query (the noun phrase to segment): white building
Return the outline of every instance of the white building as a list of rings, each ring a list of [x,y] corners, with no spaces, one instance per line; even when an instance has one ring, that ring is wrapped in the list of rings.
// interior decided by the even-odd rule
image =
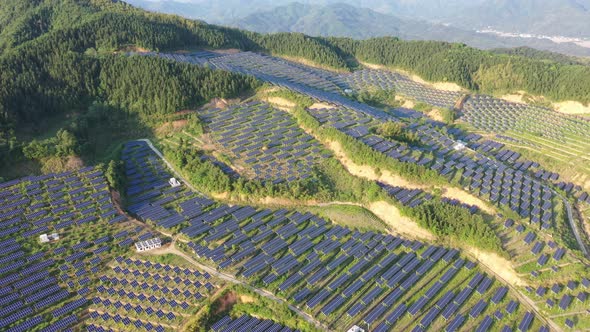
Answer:
[[[59,234],[57,233],[53,233],[51,234],[41,234],[39,237],[40,242],[42,243],[46,243],[51,241],[55,241],[59,240]]]
[[[465,149],[466,147],[465,143],[459,140],[453,145],[453,149],[457,151],[459,151]]]
[[[349,332],[365,332],[365,330],[360,327],[356,325],[352,326],[348,331]]]
[[[174,178],[170,178],[169,181],[169,183],[173,188],[176,187],[180,186],[181,184],[178,180]]]
[[[144,241],[140,241],[135,243],[135,245],[137,252],[141,252],[159,248],[161,247],[161,242],[160,238],[155,237],[157,238],[148,239]]]

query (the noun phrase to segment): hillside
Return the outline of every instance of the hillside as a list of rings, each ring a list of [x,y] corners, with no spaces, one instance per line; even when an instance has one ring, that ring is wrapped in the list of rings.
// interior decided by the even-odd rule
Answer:
[[[484,51],[458,43],[404,40],[389,36],[362,40],[288,32],[264,34],[139,9],[118,0],[3,0],[0,11],[0,330],[13,332],[102,331],[303,331],[383,331],[584,330],[590,327],[589,299],[590,167],[590,120],[542,107],[552,100],[590,101],[590,67],[574,59],[529,49]],[[356,17],[354,7],[338,6],[320,14],[344,24],[336,29],[346,31],[348,20],[378,30],[369,20],[385,24],[387,17],[372,11]],[[310,25],[298,20],[317,11],[303,6],[278,17],[287,25]],[[519,91],[530,104],[512,102],[490,95]],[[528,95],[544,93],[548,100]]]
[[[298,0],[297,2],[309,5],[329,6],[337,4],[343,4],[370,9],[379,13],[416,21],[449,24],[458,28],[470,31],[486,28],[492,28],[503,32],[524,33],[549,36],[563,36],[583,38],[589,38],[590,25],[590,2],[586,0],[533,0],[521,1],[499,0],[478,0],[474,1],[456,0],[445,1],[433,0],[371,0],[362,2],[347,0]],[[288,5],[296,1],[290,0],[253,0],[246,3],[233,0],[226,1],[208,0],[189,1],[167,0],[129,0],[133,4],[151,10],[182,15],[187,17],[203,19],[220,24],[226,24],[249,15]]]
[[[175,73],[187,71],[184,67],[155,60],[166,80],[181,88],[160,90],[154,86],[148,87],[149,80],[138,80],[137,74],[128,67],[132,62],[120,60],[114,52],[129,49],[160,50],[196,50],[206,48],[233,48],[301,59],[329,68],[349,71],[357,66],[359,61],[400,68],[432,81],[447,81],[475,91],[500,94],[515,91],[525,91],[534,95],[542,95],[555,101],[570,100],[586,103],[590,101],[590,67],[566,64],[516,55],[497,55],[458,44],[424,41],[405,41],[389,37],[375,38],[361,41],[346,38],[312,37],[297,33],[263,34],[207,24],[178,17],[146,12],[121,2],[94,0],[71,2],[9,0],[0,3],[2,31],[0,65],[0,123],[3,129],[0,144],[4,150],[2,161],[6,164],[22,158],[22,146],[35,137],[52,137],[61,128],[74,133],[80,145],[77,153],[100,159],[100,146],[84,144],[89,141],[83,130],[76,129],[92,105],[106,103],[112,113],[116,109],[138,117],[137,122],[155,116],[164,117],[175,110],[198,106],[212,96],[220,94],[231,96],[238,94],[242,88],[255,86],[254,82],[241,78],[239,85],[232,81],[237,77],[201,69],[190,69],[200,72],[197,80],[180,79]],[[156,65],[144,59],[136,59],[138,67]],[[145,87],[133,94],[123,93],[130,86]],[[381,17],[374,13],[368,13],[364,20]],[[54,155],[52,151],[35,153],[39,156]],[[69,17],[76,17],[76,23],[70,22]],[[128,76],[106,74],[118,72]]]
[[[519,56],[559,63],[561,64],[574,65],[583,65],[590,64],[590,59],[581,57],[577,57],[569,56],[559,53],[546,51],[543,51],[528,47],[518,47],[514,48],[506,48],[492,49],[491,51],[498,54],[503,54]]]
[[[313,36],[349,37],[357,39],[365,39],[374,37],[393,36],[406,40],[433,40],[464,43],[470,46],[484,49],[497,48],[508,48],[526,45],[540,49],[559,52],[581,56],[590,56],[590,49],[570,43],[559,44],[546,39],[511,38],[479,33],[467,28],[460,28],[452,25],[432,23],[425,20],[397,17],[396,13],[386,14],[369,9],[341,3],[329,4],[325,6],[295,2],[286,5],[257,11],[235,20],[226,21],[225,24],[248,30],[264,33],[287,32],[299,32]],[[190,7],[190,4],[184,4],[181,8]],[[182,15],[182,12],[175,10],[174,12]]]

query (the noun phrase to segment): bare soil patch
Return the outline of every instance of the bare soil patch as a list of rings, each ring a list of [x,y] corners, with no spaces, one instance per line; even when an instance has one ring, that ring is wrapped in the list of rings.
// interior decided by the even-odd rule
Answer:
[[[442,196],[453,199],[457,199],[462,202],[467,204],[474,205],[478,207],[482,210],[489,214],[493,214],[495,213],[494,209],[490,208],[485,202],[478,198],[462,190],[452,187],[444,188],[443,191]]]
[[[226,100],[222,98],[212,98],[209,103],[206,104],[201,107],[202,109],[221,108],[226,108],[229,104],[230,103]]]
[[[313,104],[308,108],[313,109],[331,109],[335,108],[334,106],[326,103],[324,103],[317,102]]]
[[[76,156],[68,156],[66,162],[65,168],[68,170],[76,170],[81,168],[84,166],[84,162],[83,161],[80,157]]]
[[[238,299],[238,295],[234,292],[228,292],[214,302],[217,304],[215,311],[213,313],[214,315],[217,314],[230,311],[233,306],[237,303]]]
[[[166,135],[166,134],[171,132],[172,131],[177,131],[183,128],[188,124],[188,120],[182,119],[183,120],[178,120],[166,122],[164,123],[156,129],[156,133],[159,135]]]
[[[176,121],[172,121],[172,127],[175,129],[179,129],[184,127],[188,124],[188,120],[174,120]]]
[[[428,116],[435,121],[444,122],[444,120],[439,109],[435,108],[434,108],[429,112],[427,114]]]
[[[590,105],[583,105],[582,103],[573,101],[564,101],[566,102],[553,103],[553,106],[555,109],[557,111],[564,114],[575,114],[573,115],[582,114],[590,114]]]
[[[435,236],[429,231],[421,227],[409,218],[401,215],[401,214],[398,208],[384,201],[379,201],[370,204],[368,208],[371,212],[391,226],[395,231],[413,238],[417,238],[425,240],[434,240]]]
[[[510,94],[506,94],[500,97],[500,98],[510,102],[521,103],[525,103],[525,100],[524,102],[523,97],[525,93],[524,91],[518,91],[518,92]]]
[[[242,303],[252,303],[256,301],[252,296],[246,295],[241,294],[239,297],[239,301]]]
[[[351,174],[369,179],[375,181],[379,181],[392,186],[398,186],[413,189],[428,189],[428,186],[413,183],[401,177],[386,170],[381,171],[379,175],[372,166],[366,165],[358,165],[348,158],[342,149],[341,145],[335,141],[329,142],[329,147],[344,166]],[[451,187],[447,188],[442,188],[442,196],[453,199],[456,199],[464,203],[477,206],[482,210],[493,215],[496,212],[487,205],[487,204],[478,198],[460,189]]]
[[[401,107],[405,108],[412,109],[415,107],[415,102],[398,95],[396,95],[395,98],[395,100],[400,102],[401,103]]]
[[[368,68],[373,69],[383,70],[396,71],[401,73],[407,76],[414,81],[436,89],[447,91],[457,92],[464,91],[464,89],[455,83],[449,82],[429,82],[416,75],[400,69],[396,68],[394,69],[381,65],[372,64],[364,62],[359,62],[363,65]]]
[[[466,247],[465,249],[470,253],[478,260],[507,282],[514,286],[521,286],[526,285],[526,282],[521,279],[518,275],[514,269],[512,264],[509,260],[505,259],[494,253],[486,252],[473,247]]]
[[[276,106],[280,109],[282,109],[288,111],[296,106],[297,105],[293,102],[281,97],[268,97],[267,96],[266,101]]]

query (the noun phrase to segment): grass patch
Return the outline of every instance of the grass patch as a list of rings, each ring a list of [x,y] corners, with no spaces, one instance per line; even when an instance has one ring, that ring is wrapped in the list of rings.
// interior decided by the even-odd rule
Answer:
[[[315,214],[323,218],[332,220],[334,223],[356,229],[367,231],[373,230],[382,232],[386,231],[387,227],[384,222],[368,210],[362,207],[353,205],[330,205],[326,206],[305,206],[297,207],[297,210],[302,211],[307,211]]]
[[[260,295],[241,285],[235,285],[226,289],[222,292],[203,308],[202,312],[187,324],[184,330],[185,332],[208,331],[213,324],[226,315],[237,318],[244,314],[256,317],[260,319],[267,319],[288,327],[292,329],[297,329],[304,332],[307,331],[311,332],[320,331],[313,325],[306,321],[289,309],[287,304],[274,301]]]

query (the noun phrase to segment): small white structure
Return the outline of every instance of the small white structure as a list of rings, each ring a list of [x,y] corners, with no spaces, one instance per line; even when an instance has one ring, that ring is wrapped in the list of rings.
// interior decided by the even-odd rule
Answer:
[[[181,184],[178,180],[173,177],[169,179],[169,183],[173,188],[176,187],[180,186]]]
[[[160,238],[155,237],[157,238],[148,239],[144,241],[140,241],[135,243],[136,250],[137,252],[141,252],[159,248],[161,247],[161,242]]]
[[[43,243],[47,243],[51,241],[55,241],[59,240],[59,234],[57,233],[53,233],[49,235],[47,234],[41,234],[39,237],[40,242]]]
[[[346,89],[344,90],[345,94],[352,94],[353,92],[353,90],[351,89]]]
[[[356,325],[352,326],[348,331],[349,332],[365,332],[365,330],[360,327]]]
[[[457,142],[453,145],[453,149],[457,151],[459,151],[465,149],[466,147],[465,143],[459,140],[457,140]]]

